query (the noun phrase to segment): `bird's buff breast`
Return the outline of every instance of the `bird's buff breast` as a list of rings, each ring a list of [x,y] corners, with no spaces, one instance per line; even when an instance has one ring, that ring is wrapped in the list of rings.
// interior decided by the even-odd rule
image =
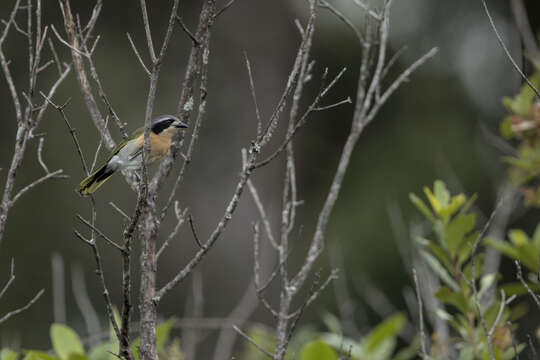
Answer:
[[[116,168],[128,168],[135,169],[140,168],[142,159],[140,152],[144,142],[144,137],[140,135],[140,137],[127,143],[111,160],[109,164]],[[158,136],[150,132],[150,142],[151,146],[150,155],[148,159],[148,164],[162,158],[166,155],[169,149],[171,142],[169,137]]]

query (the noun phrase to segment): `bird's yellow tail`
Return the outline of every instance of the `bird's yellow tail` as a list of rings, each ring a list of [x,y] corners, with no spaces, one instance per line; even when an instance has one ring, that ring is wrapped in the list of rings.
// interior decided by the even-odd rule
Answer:
[[[90,175],[79,184],[77,188],[77,192],[83,196],[89,195],[95,192],[105,181],[109,179],[112,174],[114,174],[114,170],[110,169],[106,169],[108,164],[106,164],[100,168]]]

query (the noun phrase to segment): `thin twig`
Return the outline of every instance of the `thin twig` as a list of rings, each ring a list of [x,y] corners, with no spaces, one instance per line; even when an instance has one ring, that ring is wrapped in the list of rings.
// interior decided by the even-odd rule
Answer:
[[[254,82],[250,62],[246,52],[244,52],[245,62],[246,62],[246,66],[248,73],[251,94],[253,103],[255,107],[255,110],[257,122],[257,137],[260,137],[262,129],[262,122],[256,94]]]
[[[66,175],[62,175],[63,171],[62,168],[51,173],[49,173],[34,181],[23,188],[13,197],[11,201],[11,205],[15,204],[24,194],[33,188],[44,182],[49,179],[54,178],[64,178],[68,177]]]
[[[218,10],[214,16],[216,19],[221,15],[229,8],[234,4],[235,0],[230,0],[219,10]]]
[[[112,246],[121,252],[124,252],[125,250],[124,248],[116,243],[95,226],[85,219],[79,214],[76,214],[77,220],[78,218],[81,222],[94,231],[110,245]]]
[[[536,305],[540,311],[540,301],[539,296],[534,293],[528,285],[526,281],[524,280],[520,264],[518,260],[515,260],[515,263],[517,271],[516,278],[520,281],[534,301],[535,301]]]
[[[149,77],[152,75],[142,59],[129,33],[126,33],[128,39],[134,53],[136,57],[146,73]]]
[[[424,328],[423,311],[423,307],[418,280],[416,269],[413,268],[412,270],[415,286],[417,298],[418,306],[419,321],[421,344],[421,351],[423,359],[428,359],[428,356],[426,348],[426,337]]]
[[[233,325],[233,329],[241,336],[245,339],[256,348],[256,349],[269,358],[273,360],[274,356],[266,350],[256,343],[256,341],[254,340],[245,333],[235,325]]]
[[[12,283],[15,279],[15,263],[13,258],[11,258],[10,267],[10,275],[8,280],[0,292],[0,299],[1,299],[7,290],[8,290]]]
[[[182,18],[178,15],[177,14],[176,19],[177,21],[180,25],[182,29],[188,36],[192,41],[194,45],[199,46],[200,44],[200,42],[187,27],[184,22]]]
[[[331,12],[348,26],[351,28],[360,43],[362,43],[365,41],[364,37],[360,31],[358,29],[345,15],[335,8],[335,7],[325,0],[318,0],[318,4],[319,6],[328,10]]]
[[[193,219],[191,214],[189,214],[188,217],[190,228],[193,235],[194,239],[199,247],[199,248],[203,249],[203,246],[200,241],[197,235],[197,233],[194,224]]]
[[[485,0],[481,0],[483,7],[487,17],[500,45],[504,51],[507,57],[510,61],[515,69],[527,84],[535,93],[537,98],[540,99],[540,93],[538,89],[533,85],[517,64],[511,55],[496,27],[493,19],[489,11],[487,4]]]
[[[26,305],[22,307],[9,312],[3,316],[0,320],[0,324],[1,324],[6,321],[13,316],[14,316],[22,312],[23,312],[32,306],[43,294],[45,290],[41,289]]]

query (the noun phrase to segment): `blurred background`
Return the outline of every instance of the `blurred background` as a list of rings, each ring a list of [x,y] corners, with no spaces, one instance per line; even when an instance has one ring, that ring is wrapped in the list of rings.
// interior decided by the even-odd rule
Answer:
[[[364,302],[363,293],[368,286],[378,287],[398,309],[406,308],[401,289],[411,285],[397,247],[410,248],[408,233],[396,242],[388,216],[388,208],[399,208],[407,224],[420,218],[406,197],[410,191],[418,193],[437,178],[445,179],[453,192],[479,193],[478,206],[486,215],[491,212],[497,188],[505,179],[505,170],[500,161],[501,151],[493,137],[498,135],[498,124],[505,114],[500,98],[515,94],[521,82],[501,50],[478,1],[397,0],[392,8],[390,50],[393,54],[406,44],[407,48],[394,69],[393,76],[435,45],[441,51],[400,88],[361,136],[328,229],[326,243],[343,259],[345,280],[358,309],[355,313],[361,328],[378,319]],[[293,20],[306,21],[306,3],[301,1],[238,1],[217,20],[212,32],[208,92],[209,106],[191,168],[177,197],[182,208],[188,207],[201,238],[205,238],[213,229],[234,189],[241,166],[240,150],[254,137],[256,122],[243,55],[243,51],[250,57],[262,118],[268,118],[283,89],[301,38]],[[49,349],[49,325],[55,321],[65,321],[84,335],[84,323],[72,293],[73,268],[82,269],[89,296],[105,329],[104,305],[90,249],[73,236],[73,228],[83,229],[74,214],[90,217],[90,204],[73,190],[84,176],[71,139],[59,113],[48,109],[39,131],[46,132],[43,157],[49,169],[63,169],[70,178],[49,181],[25,195],[10,212],[0,251],[0,282],[8,281],[10,258],[15,258],[16,281],[0,303],[1,314],[24,303],[43,287],[46,293],[31,309],[1,325],[0,334],[1,345]],[[93,58],[106,91],[121,120],[132,130],[142,125],[148,81],[129,45],[125,32],[130,32],[144,59],[148,59],[138,1],[106,2],[94,33],[102,36]],[[306,202],[299,210],[301,229],[292,244],[291,267],[302,259],[350,126],[353,105],[346,105],[334,110],[315,114],[299,135],[295,144],[298,164],[299,197]],[[245,192],[238,211],[224,235],[199,267],[204,295],[203,317],[226,317],[250,285],[253,262],[251,225],[257,218],[252,198]],[[355,97],[361,47],[348,27],[322,8],[317,19],[313,55],[317,65],[305,99],[313,95],[325,66],[334,75],[344,67],[349,70],[326,101]],[[190,47],[190,39],[177,27],[161,76],[154,114],[174,113]],[[98,227],[114,239],[122,236],[122,217],[107,204],[112,201],[129,214],[136,200],[121,176],[115,176],[97,193]],[[99,141],[73,73],[53,98],[58,104],[72,98],[65,112],[79,134],[86,157],[92,157]],[[160,260],[158,282],[163,285],[198,250],[187,225]],[[253,176],[272,220],[279,221],[283,167],[282,158]],[[4,80],[0,87],[0,104],[2,109],[0,167],[7,169],[12,153],[16,127],[13,106]],[[159,307],[161,317],[184,317],[193,291],[190,278],[166,297]],[[26,84],[26,45],[23,35],[12,32],[4,46],[18,84]],[[493,16],[511,51],[519,57],[521,48],[507,2],[491,2]],[[117,253],[102,245],[106,279],[114,301],[120,300],[121,261]],[[18,189],[43,174],[36,157],[37,141],[33,140],[15,184]],[[53,312],[52,258],[64,268],[65,315]],[[150,22],[159,45],[166,25],[170,2],[149,2]],[[334,292],[331,288],[309,309],[303,322],[317,324],[323,312],[337,313]],[[44,24],[55,24],[56,29],[63,29],[58,4],[52,0],[43,2]],[[332,0],[333,4],[360,26],[364,12],[350,0]],[[181,14],[187,26],[194,29],[200,5],[198,1],[181,1]],[[530,231],[539,213],[529,213],[510,221]],[[92,2],[72,2],[84,23],[91,12]],[[251,319],[273,325],[272,317],[260,306]],[[332,268],[326,252],[317,262],[324,276]],[[54,80],[56,70],[51,66],[42,76],[42,85]],[[0,2],[0,17],[7,18],[13,1]],[[55,40],[61,59],[71,61],[69,52]],[[161,240],[174,225],[172,215],[162,227]],[[278,301],[278,287],[269,289],[270,301]],[[274,255],[266,248],[263,256],[270,265]],[[134,291],[138,289],[138,270],[135,265]],[[118,141],[117,128],[111,126]]]

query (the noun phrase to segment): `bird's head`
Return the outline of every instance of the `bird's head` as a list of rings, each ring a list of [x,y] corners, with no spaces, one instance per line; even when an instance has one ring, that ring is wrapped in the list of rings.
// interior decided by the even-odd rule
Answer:
[[[162,115],[153,119],[151,123],[151,130],[154,134],[158,135],[168,130],[168,132],[178,128],[187,128],[186,124],[176,117],[171,115]]]

